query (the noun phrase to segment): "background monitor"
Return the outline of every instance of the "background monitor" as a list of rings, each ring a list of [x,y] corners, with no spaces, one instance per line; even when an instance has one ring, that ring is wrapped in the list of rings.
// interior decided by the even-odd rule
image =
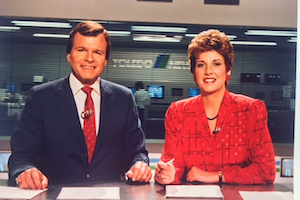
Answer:
[[[200,93],[200,89],[196,88],[189,88],[189,94],[188,92],[189,97],[193,97],[199,95]]]
[[[5,83],[5,86],[6,92],[15,92],[15,83]]]
[[[260,83],[261,81],[261,74],[253,73],[241,73],[241,82],[243,83],[247,82],[245,83]]]
[[[281,161],[281,177],[293,177],[294,175],[294,159],[292,158],[282,158]]]
[[[149,93],[151,98],[162,99],[164,98],[164,86],[160,85],[148,85],[148,93]]]
[[[274,84],[276,85],[281,84],[281,74],[265,74],[265,83],[268,84]]]
[[[32,87],[36,85],[37,84],[31,83],[21,83],[21,91],[24,92],[28,92]]]
[[[183,96],[183,89],[181,88],[172,88],[172,96]]]
[[[284,100],[283,99],[283,92],[281,91],[271,91],[271,100],[278,101]]]
[[[136,91],[135,87],[130,87],[131,92],[134,94]]]

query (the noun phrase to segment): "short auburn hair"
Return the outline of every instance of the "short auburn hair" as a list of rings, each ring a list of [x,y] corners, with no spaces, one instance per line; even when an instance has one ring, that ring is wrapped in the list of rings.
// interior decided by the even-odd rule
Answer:
[[[217,51],[220,55],[222,55],[225,61],[226,69],[227,72],[231,70],[233,66],[234,58],[234,51],[233,46],[230,41],[230,40],[226,34],[215,29],[210,29],[208,30],[200,33],[193,39],[191,41],[188,47],[188,53],[190,66],[190,70],[193,74],[194,73],[197,57],[199,54],[204,52],[213,50]]]

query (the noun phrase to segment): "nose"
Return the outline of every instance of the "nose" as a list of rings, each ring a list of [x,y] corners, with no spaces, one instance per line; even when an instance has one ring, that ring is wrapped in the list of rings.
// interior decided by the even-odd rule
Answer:
[[[88,51],[88,52],[86,53],[85,60],[89,62],[93,62],[94,61],[93,52]]]
[[[210,74],[213,72],[212,68],[213,67],[209,64],[205,66],[205,74],[209,75]]]

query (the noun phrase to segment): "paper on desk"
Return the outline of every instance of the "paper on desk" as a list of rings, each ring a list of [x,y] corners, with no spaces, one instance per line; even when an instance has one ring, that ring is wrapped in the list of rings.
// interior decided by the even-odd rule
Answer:
[[[189,198],[193,197],[202,198],[210,198],[223,199],[223,195],[221,191],[219,186],[215,185],[167,185],[166,188],[166,197],[183,198]]]
[[[119,187],[63,187],[57,198],[58,199],[74,199],[72,200],[79,199],[120,199],[120,191]]]
[[[41,193],[46,190],[35,190],[25,189],[21,189],[17,187],[0,186],[0,199],[30,199],[37,195]]]
[[[242,196],[243,200],[254,200],[252,199],[259,200],[264,200],[268,199],[277,200],[289,200],[293,199],[293,194],[290,190],[289,192],[271,191],[239,191],[240,195]]]

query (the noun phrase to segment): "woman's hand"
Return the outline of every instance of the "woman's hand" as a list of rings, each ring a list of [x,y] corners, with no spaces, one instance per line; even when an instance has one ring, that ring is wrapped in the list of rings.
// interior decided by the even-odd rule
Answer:
[[[168,184],[172,183],[175,179],[175,171],[176,173],[175,167],[172,162],[167,162],[167,163],[160,161],[157,165],[155,169],[156,169],[155,176],[155,181],[156,181],[161,184]]]
[[[208,172],[200,169],[196,167],[192,167],[192,169],[187,173],[186,178],[187,181],[192,182],[196,181],[206,183],[215,183],[219,182],[219,173],[217,172]]]

